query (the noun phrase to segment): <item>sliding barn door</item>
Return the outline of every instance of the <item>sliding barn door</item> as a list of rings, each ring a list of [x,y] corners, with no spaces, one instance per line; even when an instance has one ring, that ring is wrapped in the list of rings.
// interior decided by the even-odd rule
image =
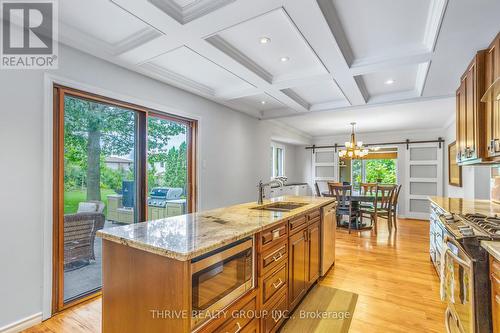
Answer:
[[[442,196],[443,192],[443,144],[440,148],[437,143],[425,144],[411,145],[406,152],[406,157],[407,175],[405,184],[407,196],[406,197],[407,218],[424,219],[429,219],[429,196]]]
[[[338,155],[333,149],[327,148],[322,148],[320,149],[316,149],[312,154],[312,178],[313,182],[317,182],[321,192],[328,191],[327,181],[338,181],[339,178],[338,173]]]

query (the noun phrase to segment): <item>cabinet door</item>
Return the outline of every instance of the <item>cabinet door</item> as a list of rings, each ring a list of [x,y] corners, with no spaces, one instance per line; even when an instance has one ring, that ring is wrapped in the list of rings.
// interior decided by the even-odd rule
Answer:
[[[456,94],[456,126],[457,134],[456,132],[457,152],[457,162],[460,162],[464,157],[465,148],[466,142],[466,105],[465,84],[465,80],[462,80],[459,88]]]
[[[312,284],[319,278],[320,264],[320,222],[315,222],[308,227],[308,250],[309,254],[308,267],[308,287]]]
[[[477,148],[476,146],[475,133],[477,126],[477,117],[476,102],[477,98],[476,93],[476,71],[477,69],[475,61],[469,68],[465,80],[466,104],[466,143],[465,147],[467,152],[472,151],[472,154],[467,154],[467,159],[476,157]]]
[[[289,310],[292,310],[300,301],[305,294],[307,289],[308,255],[308,249],[307,234],[308,230],[307,228],[289,237],[289,277],[288,281],[289,285]]]

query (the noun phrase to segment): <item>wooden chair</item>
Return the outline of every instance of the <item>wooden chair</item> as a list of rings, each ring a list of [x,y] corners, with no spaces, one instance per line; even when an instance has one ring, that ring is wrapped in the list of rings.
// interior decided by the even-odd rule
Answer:
[[[369,217],[372,223],[376,235],[377,233],[377,221],[379,217],[384,218],[388,220],[388,226],[389,232],[391,229],[391,220],[392,216],[391,211],[391,206],[393,198],[393,194],[396,187],[395,185],[376,185],[376,194],[373,206],[372,208],[364,208],[360,210],[361,219],[364,217]]]
[[[332,188],[336,186],[342,186],[343,184],[339,182],[328,181],[327,183],[329,191],[330,191],[330,195],[334,196],[334,192],[333,192]]]
[[[391,220],[394,226],[395,230],[397,230],[397,210],[398,200],[402,185],[396,185],[392,198],[390,212],[391,216]]]
[[[378,184],[376,183],[360,183],[361,193],[363,194],[367,194],[372,195],[376,188]]]
[[[352,193],[352,185],[333,185],[329,187],[332,195],[336,197],[337,203],[337,207],[336,212],[338,224],[341,220],[340,216],[347,215],[349,218],[348,224],[348,228],[349,234],[351,231],[351,224],[353,220],[358,224],[359,211],[353,210],[352,206],[352,202],[350,201],[350,197]]]

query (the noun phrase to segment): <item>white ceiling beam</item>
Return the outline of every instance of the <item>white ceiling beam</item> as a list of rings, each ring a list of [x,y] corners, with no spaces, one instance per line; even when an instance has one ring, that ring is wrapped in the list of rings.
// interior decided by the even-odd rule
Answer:
[[[354,76],[362,75],[385,70],[397,67],[402,66],[413,64],[418,64],[430,61],[432,57],[432,52],[424,51],[422,52],[408,53],[404,55],[398,56],[393,56],[389,58],[386,57],[382,58],[376,58],[355,60],[352,65],[350,69],[351,74]]]
[[[285,9],[289,15],[323,63],[327,69],[334,77],[340,89],[351,105],[358,105],[367,103],[355,80],[350,72],[347,59],[345,58],[340,46],[341,45],[345,48],[346,41],[338,41],[335,36],[334,32],[334,27],[329,25],[325,17],[316,0],[285,0]],[[328,15],[329,11],[324,13]]]
[[[404,99],[399,100],[381,101],[376,101],[369,104],[341,107],[329,109],[316,110],[315,112],[332,112],[332,113],[341,111],[352,110],[352,111],[366,109],[376,106],[381,106],[399,104],[404,104],[418,102],[446,99],[450,98],[455,97],[455,93],[451,95],[447,95],[427,97],[412,97]],[[301,113],[286,114],[277,112],[275,113],[264,113],[262,120],[275,119],[287,118],[291,117],[302,116],[305,114]],[[416,94],[416,92],[413,93]]]

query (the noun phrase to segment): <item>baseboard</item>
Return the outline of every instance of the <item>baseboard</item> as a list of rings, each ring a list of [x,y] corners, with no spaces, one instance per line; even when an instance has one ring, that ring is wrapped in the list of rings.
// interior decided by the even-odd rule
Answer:
[[[16,322],[12,323],[0,328],[0,333],[15,333],[20,332],[24,330],[42,322],[42,313],[40,312],[27,317],[20,320]]]

